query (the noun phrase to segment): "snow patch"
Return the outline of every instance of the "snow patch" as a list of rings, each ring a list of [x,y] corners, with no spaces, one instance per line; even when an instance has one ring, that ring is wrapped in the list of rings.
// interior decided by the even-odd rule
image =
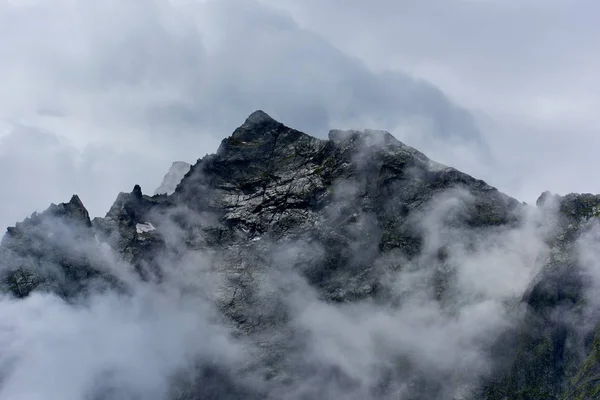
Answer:
[[[138,234],[151,232],[152,231],[156,230],[156,229],[151,223],[147,222],[143,223],[138,223],[136,226],[136,230]]]

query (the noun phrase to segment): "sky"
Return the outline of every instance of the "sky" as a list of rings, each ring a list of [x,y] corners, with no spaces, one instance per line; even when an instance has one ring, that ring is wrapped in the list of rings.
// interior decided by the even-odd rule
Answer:
[[[324,139],[331,128],[384,129],[433,158],[482,179],[517,199],[533,203],[541,192],[600,192],[596,156],[600,143],[600,65],[598,16],[600,5],[596,1],[536,0],[371,0],[196,0],[0,0],[0,171],[0,224],[7,226],[78,193],[92,216],[104,216],[120,191],[130,191],[136,183],[151,195],[175,160],[193,162],[211,152],[254,110],[261,109],[288,125]]]

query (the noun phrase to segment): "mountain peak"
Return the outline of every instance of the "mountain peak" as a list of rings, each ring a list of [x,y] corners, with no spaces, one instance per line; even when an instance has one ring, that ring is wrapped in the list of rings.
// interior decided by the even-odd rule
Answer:
[[[242,127],[248,128],[266,123],[273,122],[278,122],[275,120],[262,110],[256,110],[248,116],[244,123]]]
[[[219,155],[229,154],[231,156],[252,159],[265,158],[273,151],[274,147],[286,146],[302,138],[311,138],[311,140],[319,140],[303,133],[295,130],[272,118],[262,110],[257,110],[250,115],[241,126],[236,129],[230,137],[223,139],[217,153]]]
[[[79,207],[84,207],[84,206],[81,200],[77,194],[73,194],[68,204]]]
[[[142,192],[140,185],[136,184],[133,189],[131,193],[135,198],[142,198],[143,195]]]
[[[269,136],[274,132],[280,130],[284,125],[272,118],[262,110],[257,110],[248,116],[244,123],[235,130],[229,139],[233,139],[234,141],[251,142]]]

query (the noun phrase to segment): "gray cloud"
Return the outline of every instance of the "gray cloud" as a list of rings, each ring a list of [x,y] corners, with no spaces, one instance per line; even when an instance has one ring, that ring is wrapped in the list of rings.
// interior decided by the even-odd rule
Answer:
[[[316,1],[283,0],[282,2],[271,2],[290,11],[302,26],[320,33],[348,53],[361,58],[375,69],[403,68],[421,76],[434,78],[436,71],[440,72],[435,81],[469,106],[488,110],[490,103],[504,111],[511,110],[526,116],[532,112],[533,103],[526,105],[535,95],[563,94],[558,100],[564,101],[578,94],[597,98],[587,86],[597,79],[592,72],[600,59],[590,51],[595,44],[594,34],[598,30],[593,16],[599,5],[591,0],[579,2],[576,7],[562,1],[493,1],[435,0],[422,2],[379,0],[376,6],[358,1],[335,0],[324,3]],[[359,20],[366,29],[355,29]],[[337,15],[337,20],[332,20],[331,15]],[[469,93],[477,97],[462,96]],[[513,103],[506,103],[509,97]]]
[[[376,71],[400,69],[433,82],[453,99],[473,111],[495,157],[495,164],[463,160],[471,151],[462,151],[455,155],[441,147],[429,150],[428,143],[410,142],[440,161],[459,167],[528,202],[533,202],[544,189],[564,193],[571,191],[594,192],[600,190],[592,173],[599,141],[600,120],[596,111],[600,104],[600,97],[596,89],[600,84],[597,73],[600,63],[596,48],[596,39],[600,33],[595,17],[600,11],[599,4],[592,0],[585,0],[574,4],[558,0],[497,1],[455,0],[405,1],[381,0],[369,2],[335,0],[325,2],[314,0],[264,1],[289,11],[301,26],[322,35],[341,50],[362,60]]]
[[[0,96],[0,119],[12,126],[22,125],[59,135],[64,142],[64,151],[76,154],[78,158],[94,157],[102,172],[98,177],[92,167],[71,182],[90,182],[82,185],[64,184],[74,168],[66,162],[46,157],[43,163],[58,172],[52,176],[21,170],[21,176],[32,184],[54,186],[53,192],[37,191],[40,202],[58,201],[54,193],[76,192],[98,204],[90,204],[93,215],[101,213],[110,206],[103,193],[130,189],[133,183],[143,183],[146,191],[153,191],[173,160],[192,161],[216,149],[218,142],[232,131],[253,110],[262,108],[289,125],[323,137],[330,128],[380,128],[425,144],[432,139],[464,145],[475,155],[483,147],[483,139],[469,112],[453,103],[434,85],[399,72],[374,73],[362,61],[344,54],[322,37],[300,27],[291,16],[263,3],[231,0],[178,5],[165,0],[93,3],[62,1],[55,2],[3,3],[0,7],[2,34],[0,53],[6,61],[0,68],[0,81],[5,89]],[[2,223],[9,224],[31,212],[29,204],[17,202]],[[24,141],[18,148],[23,159],[29,144]],[[2,191],[18,191],[13,184]],[[14,133],[11,140],[15,141],[22,135]]]

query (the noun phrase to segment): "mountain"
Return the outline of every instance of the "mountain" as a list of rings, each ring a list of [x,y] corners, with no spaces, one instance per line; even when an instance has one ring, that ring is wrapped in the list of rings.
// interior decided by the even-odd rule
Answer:
[[[160,194],[172,194],[185,175],[190,169],[191,165],[185,162],[179,161],[173,163],[167,174],[165,176],[161,184],[154,192],[155,195]]]
[[[328,140],[317,139],[279,123],[260,110],[255,112],[213,153],[191,165],[175,163],[154,196],[147,196],[137,184],[130,193],[120,193],[105,217],[92,219],[77,196],[9,228],[0,245],[0,267],[5,310],[36,303],[43,310],[59,306],[55,319],[86,328],[93,321],[111,321],[74,335],[82,352],[57,356],[67,366],[33,363],[47,353],[45,336],[19,352],[18,337],[38,337],[28,324],[15,322],[15,339],[0,341],[10,356],[0,356],[0,369],[5,388],[0,390],[0,398],[16,398],[20,390],[38,388],[45,398],[140,399],[318,399],[594,399],[600,392],[600,366],[595,264],[599,236],[600,196],[577,194],[561,196],[544,193],[535,206],[522,203],[469,175],[437,163],[383,131],[330,131]],[[64,388],[39,378],[37,373],[65,380]],[[69,332],[65,327],[56,335],[55,348]],[[18,365],[43,365],[28,369]]]

